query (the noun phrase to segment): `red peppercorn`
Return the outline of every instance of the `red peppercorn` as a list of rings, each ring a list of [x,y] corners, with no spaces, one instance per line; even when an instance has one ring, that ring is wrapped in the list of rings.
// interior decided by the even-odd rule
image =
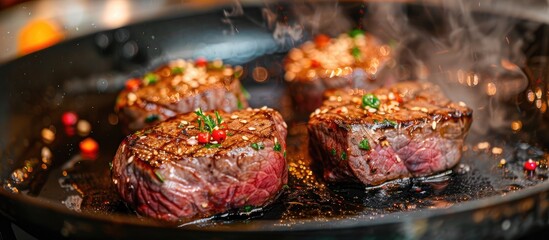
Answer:
[[[198,67],[206,67],[207,65],[207,60],[204,58],[197,58],[195,61],[195,65]]]
[[[62,121],[63,125],[67,126],[71,126],[75,125],[78,120],[78,115],[74,112],[72,112],[68,111],[70,112],[65,112],[62,116]]]
[[[226,133],[225,131],[220,129],[215,129],[217,130],[213,130],[212,135],[213,140],[217,141],[219,143],[226,139]]]
[[[322,48],[329,44],[329,40],[330,42],[330,37],[324,34],[320,34],[316,36],[314,40],[315,43],[318,48]]]
[[[317,68],[321,66],[319,62],[313,59],[312,61],[311,59],[311,68]]]
[[[133,78],[135,79],[128,79],[130,80],[126,81],[125,86],[128,91],[134,91],[138,90],[141,84],[141,80],[137,79]]]
[[[524,169],[528,171],[535,171],[536,167],[537,167],[537,163],[531,159],[530,159],[524,163]]]
[[[200,132],[197,137],[198,142],[203,144],[208,143],[210,138],[210,134],[207,132]]]

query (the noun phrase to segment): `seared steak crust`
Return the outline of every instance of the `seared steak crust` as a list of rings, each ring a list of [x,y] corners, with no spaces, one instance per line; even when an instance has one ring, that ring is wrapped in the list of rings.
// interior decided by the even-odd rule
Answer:
[[[140,213],[158,219],[170,221],[186,221],[207,217],[234,209],[250,206],[263,206],[273,201],[287,181],[287,168],[285,160],[286,138],[286,125],[279,113],[271,109],[263,109],[245,110],[220,114],[226,124],[224,128],[228,137],[218,145],[197,143],[196,138],[199,132],[195,113],[178,115],[154,126],[129,135],[121,144],[113,161],[112,177],[122,198]],[[205,113],[214,116],[212,112]]]
[[[197,66],[193,62],[178,60],[159,68],[153,72],[136,79],[130,79],[130,81],[138,81],[140,85],[134,88],[128,87],[119,94],[115,108],[119,115],[121,123],[130,131],[135,131],[162,121],[179,113],[189,113],[200,107],[203,111],[213,110],[221,110],[229,112],[248,107],[247,102],[241,90],[241,85],[239,79],[241,69],[221,65],[214,67],[209,65]]]
[[[327,181],[340,182],[361,182],[366,185],[377,185],[389,180],[408,177],[426,176],[449,169],[456,165],[460,159],[463,142],[471,123],[472,110],[462,103],[457,104],[448,100],[436,86],[428,83],[404,82],[397,84],[390,88],[381,88],[372,92],[381,102],[378,109],[362,105],[363,90],[343,90],[331,92],[321,107],[312,113],[308,125],[312,153],[323,165],[324,177]]]
[[[376,73],[382,69],[390,58],[391,50],[388,45],[383,45],[373,35],[361,33],[357,35],[345,34],[326,40],[328,42],[309,41],[297,48],[291,50],[284,62],[285,74],[285,79],[288,83],[289,91],[291,97],[297,110],[308,115],[322,104],[322,97],[325,90],[330,89],[355,88],[371,90],[381,86],[384,82],[376,81]]]

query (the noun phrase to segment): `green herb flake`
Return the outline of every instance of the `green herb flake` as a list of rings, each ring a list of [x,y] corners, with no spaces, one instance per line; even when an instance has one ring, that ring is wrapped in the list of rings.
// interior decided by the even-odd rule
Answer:
[[[227,132],[227,136],[232,136],[235,134],[232,132]]]
[[[153,73],[148,73],[144,76],[143,81],[145,85],[148,85],[153,84],[157,82],[159,78],[157,74]]]
[[[204,121],[206,124],[206,129],[211,133],[214,129],[216,126],[215,120],[211,117],[212,116],[207,115]]]
[[[112,170],[113,168],[113,163],[111,162],[109,162],[109,169]]]
[[[350,37],[354,38],[361,35],[364,35],[364,31],[360,29],[355,29],[351,30],[348,34]]]
[[[334,156],[338,153],[336,151],[333,147],[331,150],[331,155]]]
[[[155,171],[155,174],[159,181],[163,183],[164,182],[164,178],[163,177],[160,173],[159,171]]]
[[[243,88],[245,87],[241,85],[240,88],[243,95],[246,99],[250,99],[251,97],[250,93],[245,89],[247,88]]]
[[[287,157],[287,153],[286,150],[284,150],[283,155],[284,159],[285,158]]]
[[[243,69],[241,67],[238,71],[237,69],[238,67],[239,66],[235,67],[235,70],[233,75],[235,79],[236,78],[237,79],[241,77],[243,73]]]
[[[217,148],[221,147],[221,144],[217,144],[207,143],[204,145],[204,147],[209,149],[213,148]]]
[[[282,149],[281,144],[279,142],[275,142],[273,149],[273,150],[278,151],[280,152]]]
[[[197,108],[195,111],[195,114],[199,116],[200,117],[204,116],[204,114],[201,108]]]
[[[245,206],[243,208],[244,213],[245,212],[251,212],[253,210],[253,206],[249,205]]]
[[[145,119],[146,124],[147,123],[151,123],[156,121],[159,120],[159,116],[156,114],[152,114],[148,115]]]
[[[384,119],[383,122],[384,125],[393,126],[391,127],[396,127],[397,125],[398,124],[394,121],[388,120],[389,119]]]
[[[223,120],[219,114],[218,111],[215,111],[215,115],[217,120],[217,124],[220,125],[222,125],[220,124],[224,121]]]
[[[244,108],[242,103],[239,98],[238,100],[237,98],[237,106],[238,110],[242,110]]]
[[[341,158],[342,160],[346,160],[347,158],[347,154],[345,151],[341,153]]]
[[[288,184],[284,184],[282,187],[282,189],[289,189],[290,188]]]
[[[197,121],[199,126],[200,131],[203,131],[205,127],[207,131],[211,133],[213,130],[217,125],[215,121],[211,116],[207,115],[205,115],[201,109],[202,108],[200,108],[196,110],[195,113],[198,117]],[[204,126],[201,124],[204,123]]]
[[[258,142],[256,143],[252,143],[250,146],[257,151],[260,150],[264,149],[265,147],[265,146],[262,142]]]
[[[366,108],[365,107],[367,106],[376,109],[378,109],[381,103],[379,99],[373,94],[370,93],[368,94],[363,95],[362,100],[362,107]]]
[[[134,136],[141,137],[148,134],[152,132],[152,129],[148,129],[144,130],[139,130],[132,135]]]
[[[368,151],[371,149],[369,142],[365,137],[364,139],[360,141],[359,146],[360,149]]]
[[[204,126],[203,126],[201,118],[199,117],[197,120],[198,128],[199,126],[199,131],[202,132],[204,131]]]
[[[356,47],[354,47],[351,49],[351,53],[355,59],[359,59],[361,55],[361,52],[359,48],[355,46]]]
[[[175,67],[171,68],[171,74],[173,75],[182,74],[184,71],[184,69],[180,67]]]
[[[143,130],[139,130],[132,135],[139,137],[143,135],[144,135],[144,131]]]

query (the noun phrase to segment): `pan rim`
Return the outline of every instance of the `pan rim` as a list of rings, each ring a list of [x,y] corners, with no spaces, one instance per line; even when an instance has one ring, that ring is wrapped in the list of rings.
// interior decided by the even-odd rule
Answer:
[[[287,226],[280,224],[279,220],[260,220],[245,224],[223,225],[223,227],[206,227],[192,226],[177,227],[172,224],[158,221],[146,217],[130,216],[118,214],[95,214],[87,212],[77,212],[69,209],[60,204],[30,196],[22,194],[15,194],[3,189],[0,190],[0,197],[7,198],[25,204],[29,204],[44,209],[48,209],[58,214],[65,216],[70,216],[83,221],[97,221],[103,224],[121,224],[136,227],[151,227],[169,229],[173,229],[179,231],[186,231],[241,233],[264,232],[262,233],[274,232],[294,232],[327,230],[331,231],[338,230],[346,230],[356,228],[365,228],[383,225],[400,224],[425,219],[431,219],[444,216],[489,208],[538,196],[549,191],[549,180],[536,185],[502,195],[496,195],[484,198],[458,203],[446,208],[426,209],[421,209],[405,212],[398,212],[385,214],[379,217],[368,219],[329,219],[325,221],[309,221]],[[11,219],[17,220],[19,216],[10,216],[3,211],[2,214]]]

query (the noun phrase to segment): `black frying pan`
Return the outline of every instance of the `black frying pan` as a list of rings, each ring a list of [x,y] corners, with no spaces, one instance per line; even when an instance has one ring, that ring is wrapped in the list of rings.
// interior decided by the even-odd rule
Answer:
[[[530,58],[522,68],[526,72],[528,88],[511,98],[497,100],[524,124],[521,131],[513,132],[490,129],[470,134],[461,164],[450,172],[436,177],[399,181],[386,188],[365,189],[361,186],[325,184],[313,175],[307,180],[296,169],[315,170],[307,151],[305,128],[302,121],[296,117],[286,95],[281,62],[285,52],[293,46],[307,39],[314,30],[306,28],[302,37],[295,39],[289,35],[273,39],[274,26],[265,20],[263,7],[251,6],[244,8],[245,15],[231,18],[234,28],[223,22],[222,6],[203,13],[168,17],[84,36],[17,59],[0,66],[1,91],[0,120],[2,139],[0,210],[4,217],[40,238],[66,238],[179,239],[333,239],[340,238],[385,239],[417,238],[428,239],[513,238],[549,224],[548,168],[540,168],[534,173],[523,172],[522,163],[530,158],[543,162],[546,157],[546,126],[542,112],[525,97],[528,89],[535,86],[545,88],[544,59],[545,40],[541,34],[545,28],[541,23],[531,32],[536,39],[520,48]],[[108,173],[108,165],[119,143],[124,136],[116,122],[108,118],[112,114],[116,94],[128,77],[136,76],[172,58],[194,58],[199,56],[218,57],[232,64],[242,64],[248,73],[243,82],[250,92],[252,106],[268,105],[280,110],[290,124],[288,143],[288,158],[294,169],[291,173],[289,187],[272,206],[245,214],[236,211],[204,221],[177,226],[140,217],[124,205],[112,189]],[[78,144],[84,137],[66,135],[59,119],[64,111],[74,111],[93,125],[91,136],[99,142],[101,149],[97,160],[83,160],[78,153]],[[424,34],[431,36],[442,34],[444,9],[403,5],[403,11]],[[338,5],[354,22],[361,22],[373,15],[370,6],[359,4]],[[417,41],[402,41],[399,66],[413,66],[415,60],[409,57],[415,46],[423,46]],[[269,6],[290,19],[278,18],[291,26],[297,18],[292,9],[306,5],[279,4]],[[264,82],[256,82],[249,73],[258,66],[267,68],[271,76]],[[51,143],[44,143],[39,131],[50,126],[56,127],[56,139]],[[418,73],[401,73],[398,67],[382,72],[379,77],[417,77]],[[512,32],[532,31],[529,21],[517,20]],[[491,148],[484,149],[478,142],[488,142],[503,149],[503,155],[492,154]],[[42,162],[43,146],[52,151],[51,161]],[[377,33],[386,40],[393,35],[388,31]],[[480,13],[481,18],[507,18]],[[501,157],[508,161],[504,168],[498,166]],[[485,109],[474,109],[480,116]],[[490,121],[486,117],[474,121]]]

